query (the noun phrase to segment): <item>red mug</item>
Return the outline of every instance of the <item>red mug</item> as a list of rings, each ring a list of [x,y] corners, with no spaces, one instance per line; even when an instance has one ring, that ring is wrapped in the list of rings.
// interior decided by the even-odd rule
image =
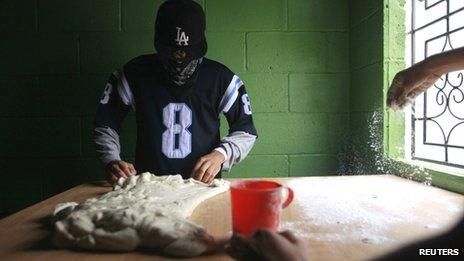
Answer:
[[[252,234],[256,229],[263,228],[267,228],[275,230],[279,228],[281,217],[281,213],[282,209],[288,206],[292,202],[294,195],[293,190],[278,183],[271,181],[250,180],[248,181],[236,181],[231,183],[231,198],[232,220],[233,233],[247,236]],[[287,198],[283,203],[282,189],[287,189]]]

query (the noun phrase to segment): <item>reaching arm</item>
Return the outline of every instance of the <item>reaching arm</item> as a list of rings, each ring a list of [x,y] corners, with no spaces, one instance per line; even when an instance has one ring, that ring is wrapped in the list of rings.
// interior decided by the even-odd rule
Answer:
[[[434,55],[416,64],[409,68],[397,73],[389,89],[387,97],[387,106],[395,108],[401,108],[415,99],[419,95],[424,92],[438,80],[441,75],[454,71],[464,69],[464,48],[461,48]]]
[[[95,127],[94,132],[94,141],[95,147],[100,159],[104,166],[107,166],[110,162],[117,161],[121,161],[120,154],[120,150],[121,152],[120,146],[119,137],[118,133],[114,130],[108,127]]]
[[[136,172],[132,164],[122,161],[120,157],[121,145],[120,147],[119,136],[123,119],[124,119],[131,107],[135,108],[135,104],[133,96],[126,79],[122,70],[118,70],[111,75],[102,95],[95,119],[94,138],[94,142],[96,150],[103,164],[105,165],[107,174],[110,182],[113,182],[120,177],[127,177],[135,174]]]
[[[251,150],[257,138],[257,132],[254,125],[252,117],[251,103],[243,82],[236,76],[234,76],[221,101],[220,108],[226,117],[229,125],[229,135],[222,139],[220,144],[216,150],[217,150],[225,154],[226,159],[223,165],[223,169],[229,172],[233,165],[240,163],[248,154]]]
[[[237,164],[245,158],[251,150],[257,137],[257,133],[253,123],[250,101],[242,81],[236,76],[234,76],[224,94],[219,106],[219,111],[224,113],[229,125],[229,135],[223,138],[217,148],[208,154],[198,160],[193,169],[191,176],[195,179],[203,182],[208,183],[217,175],[221,168],[221,163],[224,170],[229,171],[233,165]]]
[[[436,75],[442,75],[451,72],[464,69],[464,47],[442,53],[434,55],[428,58],[423,61],[425,69]]]
[[[231,133],[222,139],[219,147],[215,149],[223,154],[226,160],[223,163],[223,169],[229,172],[233,165],[240,163],[248,154],[251,150],[258,136],[247,133],[243,131],[236,131]]]

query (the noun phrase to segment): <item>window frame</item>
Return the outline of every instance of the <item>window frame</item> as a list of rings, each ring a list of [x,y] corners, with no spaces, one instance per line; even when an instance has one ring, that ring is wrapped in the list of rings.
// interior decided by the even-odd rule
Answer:
[[[406,166],[417,166],[422,168],[430,174],[432,178],[432,185],[437,186],[452,191],[464,194],[464,169],[441,165],[415,159],[407,156],[412,152],[407,150],[408,145],[407,142],[411,142],[411,133],[407,132],[406,124],[410,124],[406,116],[405,111],[396,111],[389,109],[383,102],[384,120],[384,124],[383,128],[384,136],[384,154],[399,164],[403,164]],[[405,9],[398,5],[398,0],[384,0],[383,8],[384,12],[383,51],[383,99],[385,101],[390,84],[397,72],[402,71],[405,67],[405,54],[406,50],[405,45],[406,34],[405,23]]]

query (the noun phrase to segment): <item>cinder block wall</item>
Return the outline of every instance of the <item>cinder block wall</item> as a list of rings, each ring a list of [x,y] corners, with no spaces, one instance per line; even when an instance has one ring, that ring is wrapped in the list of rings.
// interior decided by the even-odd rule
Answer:
[[[384,105],[387,90],[396,73],[404,68],[405,36],[405,13],[403,7],[406,0],[349,0],[350,78],[350,134],[348,152],[352,152],[351,157],[345,158],[343,163],[349,165],[348,172],[356,174],[375,173],[390,171],[397,172],[392,169],[388,170],[382,160],[382,153],[393,158],[404,158],[404,113],[391,111]]]
[[[137,55],[152,52],[154,14],[162,0],[2,0],[0,5],[0,174],[5,184],[0,193],[0,214],[12,212],[80,183],[103,178],[102,169],[95,155],[91,141],[93,117],[99,97],[108,76],[113,70]],[[207,56],[225,63],[243,79],[248,88],[260,137],[250,157],[230,173],[229,177],[297,176],[334,174],[338,165],[337,154],[341,146],[343,134],[349,127],[350,102],[357,118],[362,118],[364,112],[373,109],[370,105],[361,105],[349,91],[350,73],[354,76],[350,83],[355,86],[366,80],[360,74],[366,72],[368,76],[377,72],[380,60],[371,61],[368,54],[375,51],[381,40],[362,37],[364,30],[378,30],[369,22],[381,20],[381,12],[364,12],[364,5],[372,1],[362,1],[350,11],[357,21],[349,20],[348,0],[323,1],[319,0],[198,0],[206,10],[209,50]],[[131,160],[133,156],[135,136],[134,115],[129,115],[124,127],[122,141],[124,158]],[[353,51],[356,56],[349,64],[349,42],[356,46]],[[355,87],[355,91],[367,96],[368,88]],[[349,28],[354,31],[353,37],[348,34]]]
[[[379,151],[382,152],[383,148],[372,148],[376,145],[383,145],[381,140],[379,144],[373,144],[372,135],[382,139],[383,123],[380,117],[378,124],[374,124],[373,116],[375,111],[383,112],[383,46],[383,20],[383,0],[349,0],[349,7],[350,77],[351,75],[350,88],[350,129],[351,135],[349,140],[348,149],[355,153],[350,155],[348,164],[350,164],[348,171],[359,174],[364,173],[376,173],[375,166]]]
[[[230,177],[277,176],[302,176],[335,174],[338,164],[337,153],[339,149],[340,137],[348,122],[349,91],[348,12],[348,0],[327,1],[313,0],[256,0],[250,1],[206,0],[206,8],[209,40],[212,47],[208,55],[227,64],[243,79],[248,89],[253,107],[254,118],[259,134],[259,138],[249,158],[232,170]],[[227,126],[223,124],[223,130],[227,130]],[[226,47],[232,43],[232,47]]]

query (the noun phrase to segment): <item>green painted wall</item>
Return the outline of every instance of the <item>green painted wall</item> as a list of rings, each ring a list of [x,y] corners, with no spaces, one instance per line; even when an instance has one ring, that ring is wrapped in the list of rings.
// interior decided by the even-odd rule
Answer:
[[[384,98],[386,96],[389,86],[397,72],[402,71],[405,67],[405,63],[404,59],[405,53],[405,25],[403,21],[405,21],[405,12],[404,10],[405,0],[384,0],[384,44],[383,48],[384,64]],[[384,137],[385,149],[385,153],[390,157],[396,159],[405,159],[404,152],[405,120],[403,111],[395,111],[385,108],[384,129],[385,133]]]
[[[403,7],[406,1],[402,0],[351,0],[349,4],[350,34],[350,73],[351,77],[350,94],[350,129],[351,133],[349,151],[357,151],[356,156],[349,159],[348,164],[352,167],[348,171],[354,173],[378,173],[382,168],[382,153],[392,158],[404,159],[404,113],[388,109],[385,105],[386,93],[391,82],[396,73],[404,68],[405,36],[405,13]],[[377,118],[372,117],[377,112]],[[388,171],[396,171],[392,169]]]
[[[6,185],[0,194],[0,214],[12,212],[80,183],[103,178],[102,167],[98,161],[91,142],[92,122],[98,99],[108,76],[113,70],[139,54],[152,52],[154,12],[162,1],[148,0],[2,0],[0,4],[0,144],[0,174]],[[379,22],[382,18],[378,8],[365,10],[371,1],[365,1],[349,8],[347,0],[324,1],[320,0],[200,0],[207,13],[207,36],[210,49],[207,56],[225,63],[243,79],[249,91],[253,106],[255,122],[260,134],[259,139],[250,156],[230,173],[228,177],[329,175],[335,173],[338,166],[337,154],[342,147],[343,135],[349,125],[350,103],[356,119],[362,119],[366,112],[374,109],[374,104],[360,104],[356,95],[350,95],[349,84],[355,85],[354,91],[366,95],[382,95],[368,90],[356,73],[378,73],[381,67],[381,56],[377,57],[381,44],[379,39],[366,36],[364,31],[374,34],[378,31],[371,22]],[[135,135],[133,114],[126,121],[122,138],[124,159],[133,159]],[[370,75],[368,80],[375,84],[378,79]],[[354,44],[353,52],[350,59],[349,44]]]
[[[371,136],[373,132],[382,135],[382,124],[373,129],[373,121],[372,117],[375,111],[382,111],[383,107],[383,95],[382,91],[383,83],[383,0],[349,0],[349,15],[350,69],[350,136],[345,153],[357,152],[347,157],[345,164],[349,164],[345,171],[352,173],[376,173],[375,163],[377,154],[373,146]]]

